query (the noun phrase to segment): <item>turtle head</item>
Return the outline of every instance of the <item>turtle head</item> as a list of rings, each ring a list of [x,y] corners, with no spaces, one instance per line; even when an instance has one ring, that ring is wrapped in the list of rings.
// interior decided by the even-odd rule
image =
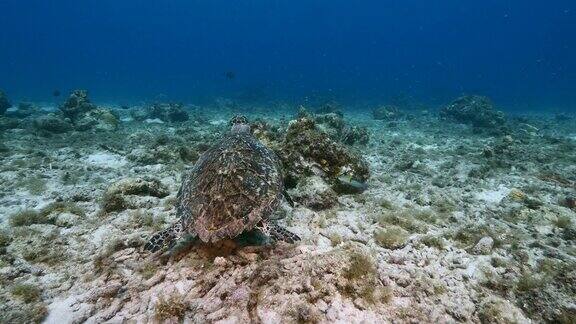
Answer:
[[[229,123],[231,126],[231,132],[234,133],[245,133],[250,132],[250,126],[246,117],[242,115],[236,115],[231,119]]]

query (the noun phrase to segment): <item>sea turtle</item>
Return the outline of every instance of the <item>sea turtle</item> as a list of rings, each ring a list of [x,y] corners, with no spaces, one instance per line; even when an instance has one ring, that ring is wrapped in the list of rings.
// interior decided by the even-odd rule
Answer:
[[[247,118],[243,116],[236,116],[230,120],[231,131],[202,155],[188,174],[184,178],[177,197],[177,216],[179,220],[168,228],[153,235],[145,246],[146,250],[153,252],[173,247],[177,240],[185,235],[196,237],[205,242],[214,242],[227,238],[233,238],[246,231],[257,229],[274,241],[285,241],[291,243],[300,239],[298,236],[279,226],[270,217],[280,204],[283,198],[289,199],[284,193],[284,186],[281,162],[274,152],[268,148],[252,135]]]

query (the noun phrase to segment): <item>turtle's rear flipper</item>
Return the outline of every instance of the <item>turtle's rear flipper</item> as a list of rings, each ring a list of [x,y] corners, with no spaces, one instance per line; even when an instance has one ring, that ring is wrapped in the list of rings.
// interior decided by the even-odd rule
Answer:
[[[284,228],[273,222],[267,221],[269,222],[261,222],[255,227],[263,232],[266,236],[270,237],[274,241],[283,241],[289,243],[294,243],[300,240],[300,237]]]
[[[179,221],[166,229],[156,233],[151,237],[149,241],[145,244],[144,249],[151,252],[156,252],[160,250],[168,250],[172,248],[176,244],[177,240],[181,237],[182,233],[182,227]]]

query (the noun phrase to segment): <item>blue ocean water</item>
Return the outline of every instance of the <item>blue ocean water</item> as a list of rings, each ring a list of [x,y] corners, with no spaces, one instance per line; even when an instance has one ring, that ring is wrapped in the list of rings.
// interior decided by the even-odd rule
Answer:
[[[349,104],[361,104],[409,97],[428,104],[442,104],[463,93],[478,93],[491,97],[502,110],[575,109],[576,98],[576,2],[567,0],[548,2],[531,0],[445,1],[398,0],[394,1],[348,1],[336,0],[290,1],[268,0],[231,1],[216,0],[206,1],[175,0],[159,1],[66,0],[52,1],[1,0],[0,6],[0,87],[13,98],[24,100],[50,100],[54,88],[66,93],[75,88],[88,88],[95,101],[131,102],[162,97],[190,102],[200,102],[218,97],[242,96],[256,100],[299,100],[316,97],[330,97]]]

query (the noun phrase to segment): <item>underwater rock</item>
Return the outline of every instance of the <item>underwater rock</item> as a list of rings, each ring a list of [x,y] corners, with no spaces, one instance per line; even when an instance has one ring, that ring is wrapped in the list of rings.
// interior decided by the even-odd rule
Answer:
[[[369,140],[369,135],[368,131],[366,127],[356,126],[350,126],[344,128],[340,140],[343,143],[349,145],[359,144],[360,145],[364,145],[368,144]]]
[[[165,122],[179,122],[188,121],[189,117],[188,113],[183,109],[183,105],[179,103],[156,103],[151,106],[149,110],[149,114],[148,118],[153,119],[157,118]]]
[[[10,116],[11,116],[18,118],[25,118],[35,114],[39,114],[40,110],[35,104],[28,102],[22,102],[18,104],[18,109],[14,111],[10,112]]]
[[[84,131],[92,129],[96,130],[107,131],[113,131],[117,129],[119,125],[119,121],[118,117],[109,110],[105,109],[98,108],[89,111],[83,115],[75,122],[75,126],[76,130],[80,131]]]
[[[366,127],[352,126],[347,125],[344,116],[341,112],[333,112],[322,114],[311,114],[302,106],[298,114],[298,118],[306,118],[314,120],[316,127],[321,131],[325,133],[334,140],[348,145],[352,145],[356,144],[365,145],[368,143],[369,139],[368,131]]]
[[[127,159],[133,162],[144,165],[165,164],[180,160],[187,162],[193,162],[198,158],[199,154],[195,149],[182,146],[177,147],[169,146],[158,146],[158,147],[146,149],[147,148],[135,148],[127,155]]]
[[[251,124],[251,130],[252,134],[266,146],[273,149],[277,149],[281,140],[281,135],[279,127],[271,124],[262,119],[255,119]]]
[[[40,116],[34,119],[33,124],[35,129],[52,133],[64,133],[72,130],[73,126],[69,119],[63,119],[59,117],[54,114],[47,114],[49,115]]]
[[[471,251],[475,254],[481,255],[485,255],[490,254],[493,248],[494,244],[494,239],[488,236],[484,237],[482,237],[476,244]]]
[[[478,317],[482,323],[495,323],[499,324],[518,323],[527,323],[532,322],[526,318],[522,311],[510,302],[502,298],[494,296],[491,296],[482,301],[478,310]]]
[[[299,182],[296,188],[290,191],[290,197],[295,201],[305,206],[314,210],[320,210],[327,209],[333,206],[337,203],[337,196],[333,189],[319,176],[312,176]]]
[[[469,125],[480,128],[499,127],[504,126],[505,121],[505,117],[503,112],[495,110],[493,105],[489,98],[476,95],[468,95],[458,98],[440,111],[440,116],[445,119]]]
[[[379,120],[389,121],[393,121],[401,119],[404,115],[400,110],[398,107],[391,105],[384,105],[376,108],[372,110],[372,115],[374,119]]]
[[[144,178],[128,178],[120,180],[114,183],[108,188],[107,193],[113,195],[119,194],[126,195],[131,195],[152,196],[160,198],[166,197],[169,193],[168,188],[160,182],[160,180],[153,178],[146,177]]]
[[[63,116],[71,121],[75,129],[79,131],[95,130],[106,131],[112,131],[117,129],[119,125],[119,118],[110,110],[98,107],[90,102],[87,90],[74,90],[70,96],[60,108]]]
[[[326,114],[320,114],[314,115],[314,119],[317,127],[321,130],[328,134],[332,137],[335,138],[339,136],[341,131],[344,129],[345,125],[344,117],[342,113],[328,113]]]
[[[137,108],[130,109],[130,110],[129,114],[132,119],[136,121],[146,121],[144,120],[148,119],[149,113],[148,111],[139,107]]]
[[[298,181],[304,177],[315,175],[319,175],[329,182],[333,182],[339,177],[344,175],[352,178],[361,183],[366,181],[369,176],[369,171],[367,162],[361,157],[347,148],[347,147],[333,140],[326,134],[318,129],[314,121],[308,118],[301,118],[290,122],[285,139],[280,150],[279,155],[283,162],[287,174],[286,181],[288,185],[295,186]]]
[[[113,212],[122,211],[126,209],[133,208],[142,207],[141,205],[146,204],[146,201],[142,201],[142,199],[138,199],[139,196],[144,197],[150,197],[165,198],[169,193],[168,188],[157,179],[147,177],[142,178],[128,178],[120,180],[112,184],[105,192],[101,200],[101,204],[102,210],[108,213]]]
[[[1,89],[0,91],[0,115],[3,115],[11,106],[11,105],[7,97],[3,91]]]
[[[88,98],[88,94],[87,90],[74,90],[69,97],[65,102],[60,108],[61,111],[65,117],[69,118],[74,121],[86,113],[97,108],[96,105],[92,104]]]
[[[576,210],[576,197],[568,196],[570,197],[566,197],[560,200],[559,203],[560,205],[573,210]]]
[[[0,130],[5,130],[19,128],[21,123],[20,122],[18,119],[9,117],[0,116]]]

